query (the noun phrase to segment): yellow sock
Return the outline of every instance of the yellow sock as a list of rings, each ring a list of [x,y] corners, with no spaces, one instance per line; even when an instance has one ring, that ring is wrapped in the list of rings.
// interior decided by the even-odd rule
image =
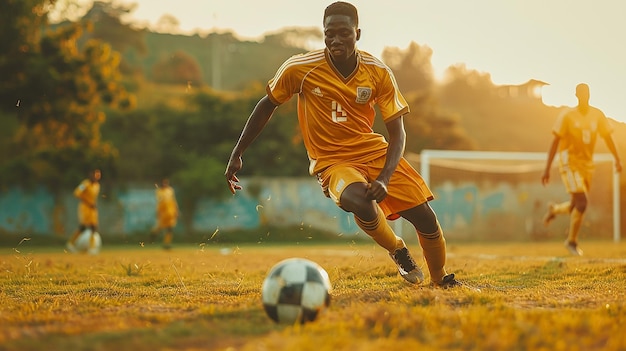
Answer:
[[[570,224],[568,236],[568,241],[572,243],[577,243],[577,238],[582,224],[583,218],[583,213],[578,210],[579,209],[574,208],[570,215]]]
[[[89,243],[89,248],[94,248],[95,246],[95,231],[92,230],[91,233]]]
[[[393,253],[396,249],[404,246],[403,240],[395,235],[394,231],[388,223],[382,210],[378,206],[377,211],[377,216],[374,220],[367,222],[362,220],[356,216],[354,216],[356,224],[367,234],[371,237],[382,247]]]
[[[81,231],[80,230],[76,230],[73,234],[69,241],[69,243],[73,245],[81,233]]]
[[[172,232],[169,232],[169,231],[165,233],[163,242],[165,246],[169,246],[171,244],[173,237],[173,236]]]
[[[446,256],[446,244],[442,229],[438,223],[438,229],[436,232],[429,234],[418,232],[418,238],[423,251],[423,254],[427,264],[431,278],[431,281],[436,282],[440,282],[445,275],[447,274],[445,270]]]
[[[566,214],[570,213],[571,209],[571,203],[570,201],[566,201],[558,204],[554,204],[552,207],[552,213],[557,214]]]

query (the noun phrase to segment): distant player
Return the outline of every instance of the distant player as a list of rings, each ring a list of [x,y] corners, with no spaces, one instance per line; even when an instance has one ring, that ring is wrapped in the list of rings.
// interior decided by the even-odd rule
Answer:
[[[163,241],[163,247],[170,250],[173,238],[173,230],[176,225],[179,214],[179,211],[174,189],[171,187],[168,179],[163,179],[161,186],[157,188],[155,193],[157,202],[156,209],[156,215],[157,221],[152,233],[152,239],[154,240],[159,232],[164,232]]]
[[[356,49],[356,43],[362,34],[358,26],[357,9],[349,3],[338,1],[324,9],[323,28],[326,48],[291,57],[284,62],[266,87],[267,95],[260,100],[252,112],[230,157],[225,173],[228,185],[232,193],[241,188],[236,174],[243,166],[242,155],[263,129],[277,107],[297,94],[299,124],[310,161],[310,173],[316,176],[325,194],[344,210],[353,214],[357,225],[389,253],[403,278],[411,283],[418,284],[424,280],[423,273],[412,257],[403,240],[395,234],[387,220],[403,217],[413,224],[417,232],[433,285],[446,288],[460,285],[453,274],[446,274],[446,243],[437,219],[428,202],[433,199],[433,195],[419,174],[403,157],[406,136],[403,121],[404,116],[409,112],[409,107],[399,90],[393,73],[382,61],[366,52]],[[372,130],[376,115],[375,104],[379,108],[389,134],[389,141]]]
[[[571,195],[570,200],[557,204],[550,204],[543,223],[547,226],[558,214],[570,214],[570,223],[568,237],[565,242],[565,246],[572,255],[581,256],[583,252],[578,245],[578,236],[587,204],[587,198],[594,168],[593,157],[597,136],[602,137],[615,159],[615,171],[620,173],[622,168],[615,144],[611,136],[612,130],[610,123],[602,111],[589,105],[590,92],[588,84],[580,83],[576,88],[577,106],[566,110],[558,118],[552,130],[554,138],[549,150],[545,171],[542,176],[542,184],[545,185],[549,182],[551,165],[556,154],[558,152],[561,177],[567,191]]]
[[[76,252],[75,242],[83,231],[90,228],[91,234],[89,244],[88,253],[97,253],[97,250],[94,236],[98,228],[98,217],[97,202],[100,190],[101,170],[95,169],[89,173],[89,178],[82,181],[74,190],[73,195],[79,200],[78,209],[78,213],[79,227],[73,234],[70,240],[67,242],[66,247],[70,252]]]

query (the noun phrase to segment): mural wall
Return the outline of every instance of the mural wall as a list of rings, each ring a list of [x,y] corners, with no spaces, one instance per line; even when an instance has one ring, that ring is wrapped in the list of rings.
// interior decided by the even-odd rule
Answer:
[[[541,223],[549,200],[559,201],[568,199],[558,180],[548,187],[543,187],[536,181],[505,183],[458,182],[446,181],[432,185],[436,199],[431,203],[448,237],[483,239],[517,239],[540,238],[551,236],[562,237],[567,229],[567,218],[558,219],[547,228]],[[360,232],[351,215],[344,212],[322,194],[316,180],[312,178],[296,179],[283,179],[279,178],[259,179],[242,179],[243,191],[224,201],[216,201],[208,197],[199,203],[197,210],[192,215],[191,228],[184,228],[180,221],[177,231],[213,232],[217,229],[224,230],[241,228],[250,229],[266,224],[292,225],[322,229],[345,235],[352,235]],[[68,236],[77,226],[76,210],[77,201],[69,194],[55,203],[53,196],[42,188],[28,193],[18,189],[11,189],[0,194],[0,231],[29,235],[53,235]],[[155,209],[156,203],[153,185],[128,187],[105,194],[99,201],[100,232],[107,235],[124,235],[140,232],[148,232],[155,222]],[[610,238],[612,234],[610,189],[600,184],[595,187],[590,200],[591,204],[581,235]],[[406,221],[395,223],[395,228],[403,235],[414,235],[414,230]]]

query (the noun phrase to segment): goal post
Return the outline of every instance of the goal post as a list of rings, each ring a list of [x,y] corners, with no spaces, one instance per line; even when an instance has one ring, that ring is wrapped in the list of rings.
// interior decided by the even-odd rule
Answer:
[[[484,168],[485,172],[516,174],[528,172],[542,172],[548,154],[544,152],[515,152],[481,151],[440,150],[424,149],[419,156],[420,172],[427,185],[432,189],[431,172],[434,165],[449,168],[454,168],[460,165],[463,169],[472,172],[481,172]],[[620,242],[620,174],[614,171],[615,164],[612,155],[608,153],[599,153],[594,155],[594,162],[605,162],[610,161],[611,167],[612,180],[602,179],[607,183],[611,183],[613,242]],[[488,165],[480,165],[487,161]],[[537,178],[538,184],[541,179]]]

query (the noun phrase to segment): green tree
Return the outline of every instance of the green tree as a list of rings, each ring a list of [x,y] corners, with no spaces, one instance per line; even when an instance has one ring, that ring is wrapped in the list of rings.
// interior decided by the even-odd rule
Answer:
[[[130,23],[124,23],[122,18],[133,12],[137,4],[126,5],[124,4],[101,1],[94,1],[92,7],[83,17],[81,21],[86,22],[91,22],[93,25],[93,31],[85,39],[96,39],[108,43],[115,50],[122,53],[128,49],[132,49],[136,50],[140,53],[146,53],[147,47],[144,38],[145,30],[137,27]]]
[[[23,65],[22,69],[17,76],[6,88],[18,103],[5,116],[15,121],[15,131],[7,147],[9,157],[3,159],[1,166],[4,179],[19,185],[44,185],[54,192],[75,185],[76,180],[84,177],[88,168],[98,166],[105,169],[112,167],[116,152],[114,147],[101,139],[100,127],[106,118],[100,106],[111,105],[126,108],[132,107],[133,101],[120,84],[118,71],[119,55],[108,46],[92,39],[80,48],[77,43],[87,26],[79,24],[60,26],[53,31],[34,26],[29,29],[39,34],[21,36],[33,38],[25,54],[3,59],[8,66]],[[46,20],[40,17],[47,15],[36,11],[38,4],[23,20],[31,18],[33,23],[45,24]],[[9,12],[22,11],[23,7],[19,3]],[[9,28],[16,33],[21,33],[21,27]]]
[[[143,56],[147,54],[148,50],[145,40],[145,36],[146,30],[135,25],[132,22],[124,21],[123,18],[128,17],[135,9],[138,4],[122,4],[118,2],[102,1],[94,1],[91,8],[87,12],[79,21],[93,26],[93,30],[85,34],[80,40],[85,41],[95,39],[110,45],[112,49],[120,53]],[[131,62],[122,56],[119,66],[119,70],[124,74],[131,75],[136,73],[141,74],[141,67],[134,66]]]
[[[47,18],[44,11],[51,2],[47,0],[5,0],[0,3],[0,78],[0,102],[1,100],[0,111],[13,112],[19,104],[19,95],[16,91],[16,87],[23,86],[25,81],[24,72],[28,65],[30,57],[36,54],[41,33],[40,29],[47,24]]]

